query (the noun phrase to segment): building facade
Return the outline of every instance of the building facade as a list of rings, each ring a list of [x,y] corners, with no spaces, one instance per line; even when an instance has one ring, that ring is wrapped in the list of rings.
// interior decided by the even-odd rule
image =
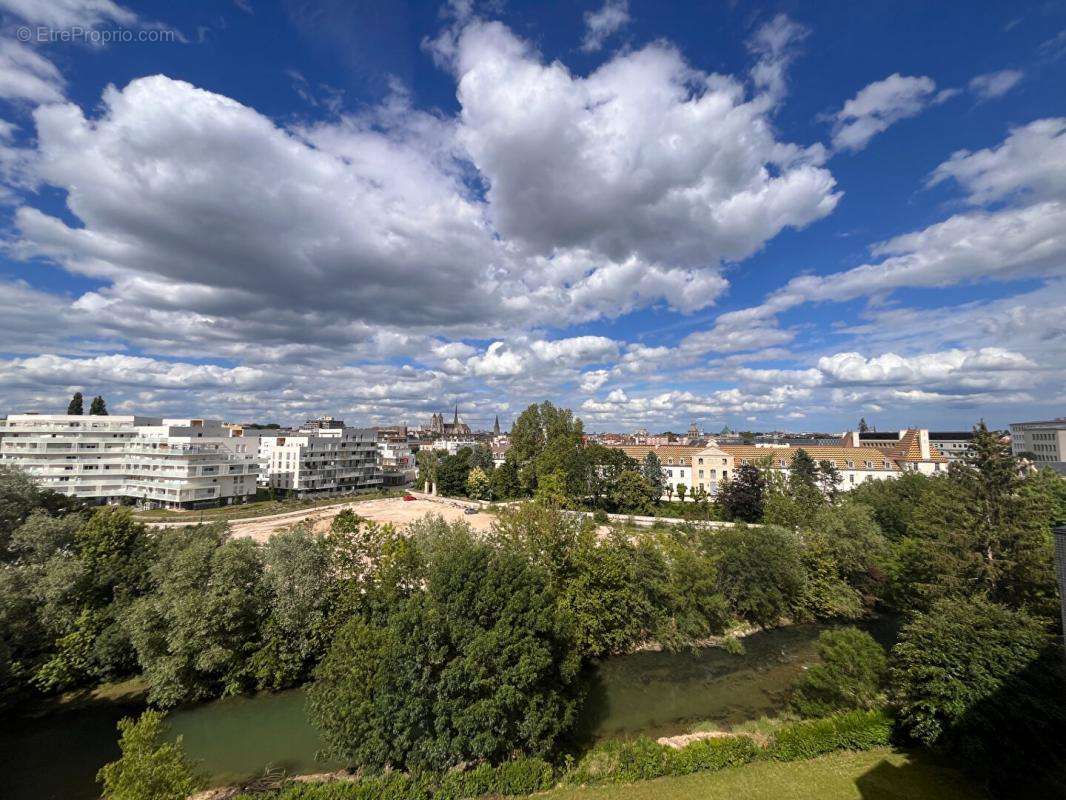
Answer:
[[[931,444],[929,431],[924,429],[904,429],[897,432],[868,432],[850,431],[843,436],[841,444],[851,447],[873,447],[887,454],[903,471],[912,471],[930,475],[946,471],[949,460]]]
[[[317,496],[374,489],[382,486],[381,468],[378,463],[377,432],[372,429],[343,427],[303,429],[262,436],[259,440],[258,456],[264,466],[260,483],[266,487],[302,496]]]
[[[837,488],[845,492],[864,482],[898,477],[902,470],[896,462],[880,449],[871,447],[819,446],[734,445],[723,444],[719,448],[733,457],[733,469],[748,465],[770,469],[787,477],[790,473],[792,461],[800,450],[804,451],[817,463],[827,461],[833,464],[841,475],[841,481]]]
[[[221,421],[198,419],[165,419],[135,416],[102,416],[18,414],[7,417],[0,445],[0,462],[24,470],[42,487],[92,503],[133,502],[143,507],[185,509],[243,502],[255,494],[259,469],[257,440],[240,429],[223,427]]]
[[[1029,458],[1038,464],[1043,464],[1066,461],[1066,418],[1058,418],[1050,421],[1017,423],[1010,424],[1012,454],[1017,456],[1027,454]]]

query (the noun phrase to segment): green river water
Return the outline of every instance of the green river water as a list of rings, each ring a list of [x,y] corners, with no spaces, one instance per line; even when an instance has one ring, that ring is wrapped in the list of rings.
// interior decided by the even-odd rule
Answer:
[[[800,625],[747,636],[744,655],[732,655],[717,647],[686,653],[643,652],[608,660],[600,666],[586,708],[583,729],[593,736],[665,735],[685,731],[692,722],[705,719],[728,725],[780,710],[788,686],[815,657],[815,640],[824,626]],[[323,771],[333,765],[314,760],[319,738],[306,719],[302,689],[221,700],[172,714],[168,722],[175,735],[182,734],[187,752],[217,784],[259,776],[268,768],[294,773]],[[141,703],[98,703],[44,715],[4,719],[0,724],[0,795],[7,800],[92,800],[98,796],[94,776],[101,765],[118,756],[115,725],[119,718],[140,712]],[[891,638],[890,622],[871,631],[881,639]]]

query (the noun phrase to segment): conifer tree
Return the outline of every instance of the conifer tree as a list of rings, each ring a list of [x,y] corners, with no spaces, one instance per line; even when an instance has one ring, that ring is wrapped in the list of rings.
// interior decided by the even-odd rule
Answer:
[[[83,408],[83,397],[81,392],[75,392],[72,397],[68,405],[67,414],[70,415],[81,415],[84,413]]]

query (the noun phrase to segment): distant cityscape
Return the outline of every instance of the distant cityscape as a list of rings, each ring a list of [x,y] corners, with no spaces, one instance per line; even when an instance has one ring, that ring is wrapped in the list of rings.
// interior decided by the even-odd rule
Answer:
[[[416,455],[422,449],[453,456],[465,448],[486,447],[495,466],[503,465],[512,441],[496,416],[491,430],[475,430],[463,419],[456,404],[449,418],[436,412],[421,426],[355,427],[328,415],[291,428],[206,418],[163,418],[137,415],[17,413],[0,420],[0,466],[18,467],[44,488],[95,503],[132,503],[144,508],[191,509],[247,502],[264,490],[285,497],[309,498],[415,485],[418,479]],[[972,431],[931,431],[920,427],[878,432],[862,422],[858,428],[841,433],[738,432],[726,427],[712,434],[693,422],[685,433],[637,431],[584,434],[586,442],[619,449],[640,463],[652,451],[662,465],[664,484],[671,495],[680,483],[691,497],[697,492],[713,498],[738,467],[751,464],[787,474],[796,453],[804,449],[815,461],[832,463],[840,474],[842,491],[868,481],[891,479],[909,471],[933,476],[966,457],[973,435]],[[1066,416],[1050,420],[1014,423],[1000,435],[1020,460],[1066,475]]]

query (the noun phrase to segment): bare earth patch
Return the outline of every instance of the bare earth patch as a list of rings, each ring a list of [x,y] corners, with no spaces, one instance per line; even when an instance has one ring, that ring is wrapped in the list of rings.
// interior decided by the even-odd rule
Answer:
[[[321,509],[309,509],[303,513],[288,514],[282,519],[259,519],[237,520],[230,522],[229,527],[233,536],[250,538],[263,543],[274,533],[287,529],[300,522],[311,522],[315,531],[327,531],[333,518],[348,507],[360,516],[379,523],[390,523],[399,530],[429,514],[439,515],[449,522],[460,520],[467,522],[477,532],[489,532],[495,516],[483,511],[470,515],[464,513],[465,506],[458,502],[443,498],[434,500],[418,499],[407,501],[397,497],[358,502]]]

